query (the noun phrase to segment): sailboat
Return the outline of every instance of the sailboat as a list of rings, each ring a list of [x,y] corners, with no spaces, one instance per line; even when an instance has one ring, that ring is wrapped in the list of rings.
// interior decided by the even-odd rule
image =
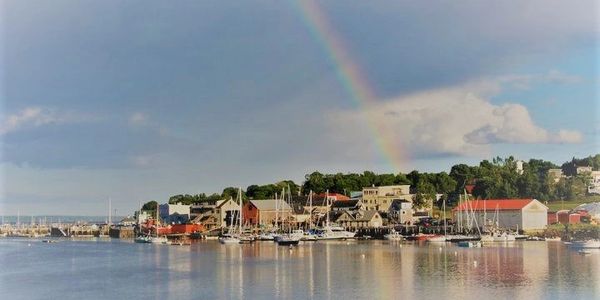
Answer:
[[[156,225],[155,223],[156,236],[154,236],[150,237],[150,243],[157,244],[169,244],[169,242],[166,236],[164,235],[159,237],[160,214],[159,216],[159,206],[157,203],[156,210]]]
[[[317,236],[318,235],[314,234],[314,230],[312,220],[312,206],[313,194],[312,189],[309,193],[309,224],[308,231],[306,232],[297,232],[297,234],[303,233],[302,234],[301,239],[303,241],[315,241],[317,240]]]
[[[242,204],[241,195],[241,187],[238,191],[238,198],[239,206],[235,220],[234,221],[234,216],[233,212],[230,216],[230,226],[227,233],[223,234],[219,237],[219,242],[222,244],[240,244],[241,242],[240,238],[242,229],[241,220],[241,202]],[[236,223],[238,228],[236,233]]]
[[[445,205],[447,200],[443,199],[443,209],[444,229],[444,235],[442,236],[436,236],[427,238],[427,241],[430,242],[434,242],[438,243],[441,242],[445,243],[447,239],[447,223],[445,211],[446,207]]]
[[[276,242],[280,245],[284,246],[287,245],[297,245],[302,237],[303,233],[300,234],[291,232],[291,225],[289,222],[289,215],[287,219],[288,221],[287,227],[288,229],[288,233],[283,234],[276,238]],[[282,200],[286,203],[285,196],[285,187],[282,193]],[[289,195],[290,201],[291,199],[291,192]],[[288,191],[289,193],[289,189],[288,187]]]
[[[337,240],[354,239],[356,234],[355,232],[346,231],[343,227],[339,226],[335,226],[330,224],[330,218],[329,214],[330,210],[330,202],[328,190],[326,192],[327,209],[326,212],[326,223],[317,237],[318,240]]]

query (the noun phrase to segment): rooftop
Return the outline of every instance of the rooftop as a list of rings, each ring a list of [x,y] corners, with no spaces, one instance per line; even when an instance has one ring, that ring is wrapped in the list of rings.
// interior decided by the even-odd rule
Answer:
[[[454,211],[461,210],[487,211],[504,210],[520,210],[536,199],[488,199],[486,200],[473,200],[464,202],[458,206],[453,209]]]

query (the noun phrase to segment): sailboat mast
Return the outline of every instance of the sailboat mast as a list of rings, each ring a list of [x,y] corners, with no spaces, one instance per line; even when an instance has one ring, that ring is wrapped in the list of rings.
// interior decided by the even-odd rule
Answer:
[[[326,190],[326,203],[327,207],[326,212],[326,226],[329,227],[330,218],[329,213],[329,208],[330,210],[329,203],[328,190]]]
[[[275,196],[275,227],[277,230],[278,224],[278,211],[279,210],[278,203],[278,195],[276,191]]]
[[[309,195],[309,229],[312,229],[312,199],[313,193],[312,195],[312,190],[310,190]]]
[[[108,218],[108,223],[107,221],[109,228],[111,225],[112,220],[111,209],[112,211],[111,206],[111,199],[109,196],[109,201]]]
[[[446,211],[446,200],[444,197],[443,202],[443,210],[444,226],[444,236],[448,235],[447,234],[447,228]]]
[[[238,188],[238,201],[239,209],[238,213],[239,225],[239,232],[241,235],[242,231],[242,197],[241,188],[242,187]]]

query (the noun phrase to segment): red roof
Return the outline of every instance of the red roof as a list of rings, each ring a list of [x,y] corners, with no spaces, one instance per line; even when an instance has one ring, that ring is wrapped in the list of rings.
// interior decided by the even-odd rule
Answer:
[[[483,211],[485,207],[485,211],[505,210],[520,210],[530,203],[534,199],[490,199],[486,200],[473,200],[465,202],[458,206],[452,210],[464,210]]]

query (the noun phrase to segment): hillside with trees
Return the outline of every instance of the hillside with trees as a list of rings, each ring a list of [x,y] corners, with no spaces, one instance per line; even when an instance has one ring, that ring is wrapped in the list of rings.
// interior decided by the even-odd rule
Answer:
[[[523,164],[523,172],[517,172],[517,160],[512,157],[504,158],[496,157],[492,161],[484,160],[475,166],[460,164],[454,165],[449,172],[429,173],[422,173],[415,170],[407,174],[377,174],[373,172],[324,174],[316,171],[306,175],[303,184],[299,185],[291,180],[284,180],[276,183],[263,185],[250,185],[243,192],[243,199],[265,199],[272,198],[284,188],[290,189],[293,195],[307,195],[311,190],[316,193],[322,193],[326,191],[348,195],[353,191],[361,191],[363,187],[391,185],[410,185],[417,205],[427,199],[433,199],[436,194],[442,194],[442,199],[446,199],[451,206],[464,191],[467,185],[473,185],[473,197],[480,199],[503,198],[533,198],[548,202],[577,199],[586,196],[590,178],[588,174],[577,174],[576,167],[589,166],[596,170],[600,170],[600,154],[581,159],[575,158],[559,166],[552,162],[538,159],[531,159]],[[188,204],[210,202],[237,197],[238,189],[234,187],[225,187],[220,195],[216,193],[209,195],[202,193],[194,195],[183,194],[170,197],[168,202]],[[548,170],[560,168],[566,176],[561,178],[556,182],[549,175]],[[145,207],[157,205],[147,203]]]

